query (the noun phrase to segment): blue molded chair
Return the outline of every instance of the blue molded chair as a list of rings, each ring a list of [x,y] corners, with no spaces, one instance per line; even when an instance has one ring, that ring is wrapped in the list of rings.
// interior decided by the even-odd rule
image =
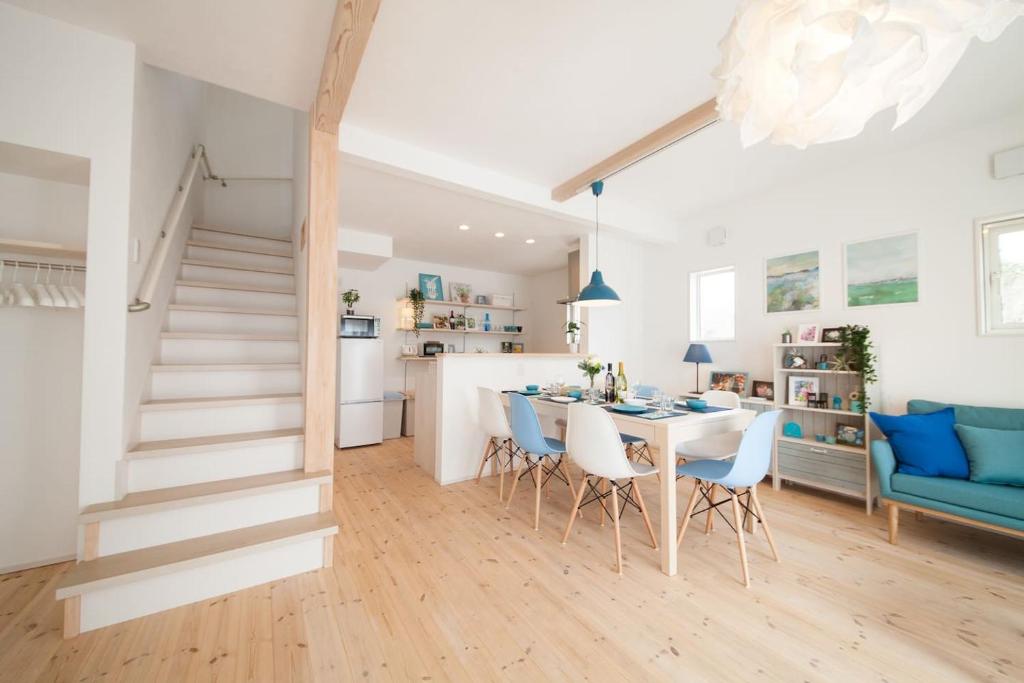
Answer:
[[[676,466],[677,475],[694,477],[695,485],[687,506],[678,535],[677,546],[681,544],[691,517],[706,512],[709,516],[717,511],[736,532],[741,562],[743,585],[750,586],[743,526],[749,516],[762,525],[775,561],[780,561],[775,544],[757,496],[756,485],[766,476],[771,460],[772,447],[776,426],[783,411],[775,410],[758,415],[744,433],[735,457],[733,461],[713,460],[699,460]],[[730,494],[730,499],[716,502],[707,495],[717,486]],[[730,501],[733,512],[732,522],[718,511],[718,507]],[[700,498],[707,502],[707,507],[694,511]]]
[[[570,479],[562,455],[566,453],[566,447],[563,441],[543,435],[538,417],[532,404],[526,397],[512,392],[509,396],[511,412],[511,427],[514,439],[523,455],[516,470],[506,507],[509,508],[520,478],[532,472],[535,485],[535,510],[534,529],[539,530],[541,490],[550,478],[554,476],[567,484],[575,500],[575,488]],[[549,465],[545,465],[545,459],[551,461]]]

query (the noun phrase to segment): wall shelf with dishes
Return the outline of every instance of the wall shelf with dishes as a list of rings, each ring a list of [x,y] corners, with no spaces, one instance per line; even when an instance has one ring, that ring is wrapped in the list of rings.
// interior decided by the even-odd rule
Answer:
[[[854,366],[848,366],[845,358],[847,351],[841,342],[801,341],[797,343],[779,343],[772,346],[772,363],[775,390],[774,407],[784,411],[779,434],[776,440],[772,465],[773,488],[780,489],[783,480],[864,500],[866,513],[872,514],[874,498],[874,485],[869,454],[871,424],[864,405],[879,401],[878,384],[865,385],[862,373]]]

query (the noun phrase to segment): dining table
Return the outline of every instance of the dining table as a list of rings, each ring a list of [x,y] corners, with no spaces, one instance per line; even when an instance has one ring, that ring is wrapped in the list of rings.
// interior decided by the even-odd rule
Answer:
[[[677,513],[676,447],[681,443],[725,432],[745,430],[757,415],[754,410],[710,407],[700,410],[693,410],[678,403],[668,416],[652,408],[642,414],[629,414],[616,411],[612,405],[598,404],[603,406],[620,432],[645,439],[651,451],[661,475],[659,485],[660,512],[659,543],[661,569],[666,575],[673,576],[678,573],[678,556],[676,539]],[[540,416],[566,419],[570,403],[557,401],[546,395],[527,396]],[[506,392],[501,396],[505,406],[509,403]]]

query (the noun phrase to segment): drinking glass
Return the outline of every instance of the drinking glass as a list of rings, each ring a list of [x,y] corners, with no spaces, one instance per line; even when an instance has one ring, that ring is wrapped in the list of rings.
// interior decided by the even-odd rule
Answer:
[[[656,414],[659,415],[661,414],[661,407],[662,403],[661,399],[662,395],[659,390],[654,390],[650,398],[649,405],[656,409]]]
[[[674,395],[668,392],[666,392],[661,395],[661,402],[662,410],[667,414],[671,414],[674,408],[675,399]]]

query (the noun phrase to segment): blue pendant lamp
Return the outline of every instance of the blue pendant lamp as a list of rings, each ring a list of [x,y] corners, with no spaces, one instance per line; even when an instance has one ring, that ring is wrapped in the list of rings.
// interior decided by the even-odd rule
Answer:
[[[603,276],[599,268],[599,212],[598,201],[603,189],[604,181],[597,180],[590,185],[595,198],[595,263],[596,267],[591,276],[590,282],[580,292],[576,302],[579,306],[592,307],[615,305],[621,303],[621,299],[613,289],[604,282]]]

